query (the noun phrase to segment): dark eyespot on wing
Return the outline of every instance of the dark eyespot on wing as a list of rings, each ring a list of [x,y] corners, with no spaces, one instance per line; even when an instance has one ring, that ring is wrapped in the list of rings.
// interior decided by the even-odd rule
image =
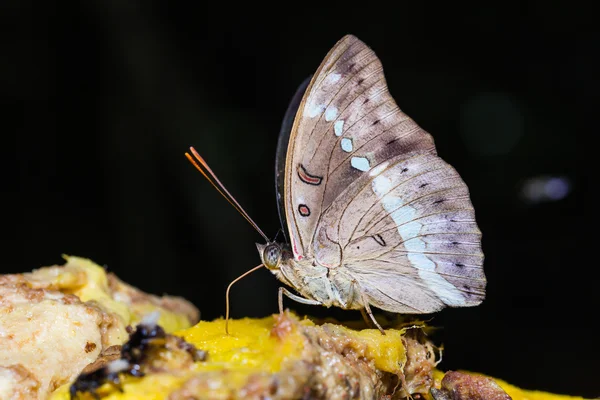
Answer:
[[[312,185],[316,186],[320,185],[322,181],[322,177],[317,176],[311,174],[307,172],[305,167],[301,164],[299,164],[297,170],[298,175],[302,182]]]
[[[298,210],[301,216],[306,217],[310,216],[310,210],[305,204],[301,204],[298,206]]]

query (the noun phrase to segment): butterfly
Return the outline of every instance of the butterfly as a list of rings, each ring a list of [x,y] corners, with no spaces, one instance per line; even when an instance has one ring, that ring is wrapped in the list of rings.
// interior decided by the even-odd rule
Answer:
[[[455,169],[438,156],[432,136],[420,127],[397,106],[388,89],[381,62],[372,49],[353,35],[346,35],[330,50],[314,75],[301,85],[288,108],[278,141],[276,159],[276,189],[279,214],[290,244],[270,241],[224,188],[201,157],[191,148],[195,157],[219,185],[212,184],[250,221],[266,240],[267,244],[256,244],[262,263],[247,273],[265,266],[282,282],[295,290],[296,294],[285,287],[279,289],[279,310],[283,312],[283,295],[304,304],[359,310],[384,332],[373,315],[371,307],[402,314],[429,314],[447,307],[466,307],[479,305],[485,297],[485,279],[481,238],[468,188]]]

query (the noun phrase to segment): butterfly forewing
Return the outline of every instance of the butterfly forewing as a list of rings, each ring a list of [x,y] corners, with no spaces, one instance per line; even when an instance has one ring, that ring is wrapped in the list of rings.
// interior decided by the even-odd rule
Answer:
[[[371,304],[396,312],[430,312],[438,310],[445,305],[464,306],[477,304],[483,299],[485,285],[480,237],[467,187],[454,169],[437,156],[432,137],[399,109],[388,90],[381,63],[373,51],[354,36],[345,36],[328,54],[306,89],[291,131],[285,171],[284,198],[288,227],[296,261],[308,257],[323,266],[344,271],[340,275],[357,283]]]
[[[416,151],[435,151],[431,137],[402,112],[389,94],[381,63],[372,50],[354,36],[346,36],[332,49],[314,76],[306,91],[295,120],[287,155],[286,182],[286,208],[291,236],[298,240],[294,251],[296,255],[310,256],[309,245],[321,212],[330,205],[342,190],[366,171],[395,154]]]

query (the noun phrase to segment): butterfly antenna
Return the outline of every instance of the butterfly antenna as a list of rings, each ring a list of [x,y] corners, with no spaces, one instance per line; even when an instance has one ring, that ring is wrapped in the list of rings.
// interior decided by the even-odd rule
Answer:
[[[228,285],[226,292],[226,313],[225,330],[227,335],[229,335],[228,325],[230,309],[229,295],[231,287],[234,284],[243,278],[261,268],[265,265],[261,264],[257,266],[248,271],[247,271],[235,279]]]
[[[187,151],[185,155],[188,159],[202,174],[221,195],[245,218],[264,239],[266,242],[270,242],[268,238],[258,226],[250,217],[247,213],[219,180],[202,157],[197,152],[193,147],[189,147],[193,157]]]

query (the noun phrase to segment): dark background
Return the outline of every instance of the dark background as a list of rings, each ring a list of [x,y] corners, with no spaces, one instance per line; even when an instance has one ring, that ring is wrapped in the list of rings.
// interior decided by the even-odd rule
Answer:
[[[268,235],[274,236],[279,228],[274,189],[274,161],[277,136],[286,107],[298,85],[317,68],[325,54],[344,34],[353,33],[372,47],[382,60],[391,92],[403,110],[434,136],[439,154],[457,168],[469,186],[482,232],[489,295],[481,307],[441,311],[431,323],[445,327],[438,336],[446,347],[442,369],[462,368],[488,373],[526,388],[592,396],[599,395],[597,321],[598,308],[597,263],[591,238],[596,236],[586,208],[587,186],[583,152],[587,133],[598,134],[591,118],[599,88],[594,57],[599,44],[591,8],[544,2],[494,2],[476,7],[435,5],[419,6],[401,0],[393,9],[374,2],[291,3],[280,7],[239,6],[226,2],[210,5],[148,1],[98,1],[49,3],[1,2],[0,23],[5,29],[0,66],[0,100],[2,108],[2,226],[5,234],[1,273],[21,272],[62,262],[61,253],[88,257],[116,272],[121,278],[149,292],[177,294],[192,300],[201,310],[204,320],[224,315],[224,291],[229,281],[260,262],[254,243],[262,239],[182,156],[190,144],[196,147],[233,194]],[[265,269],[239,283],[232,294],[233,316],[263,316],[276,311],[277,281]],[[534,198],[545,182],[559,182],[567,189],[554,202]],[[359,313],[287,304],[300,312],[354,319]],[[543,179],[538,186],[526,183],[533,178]]]

